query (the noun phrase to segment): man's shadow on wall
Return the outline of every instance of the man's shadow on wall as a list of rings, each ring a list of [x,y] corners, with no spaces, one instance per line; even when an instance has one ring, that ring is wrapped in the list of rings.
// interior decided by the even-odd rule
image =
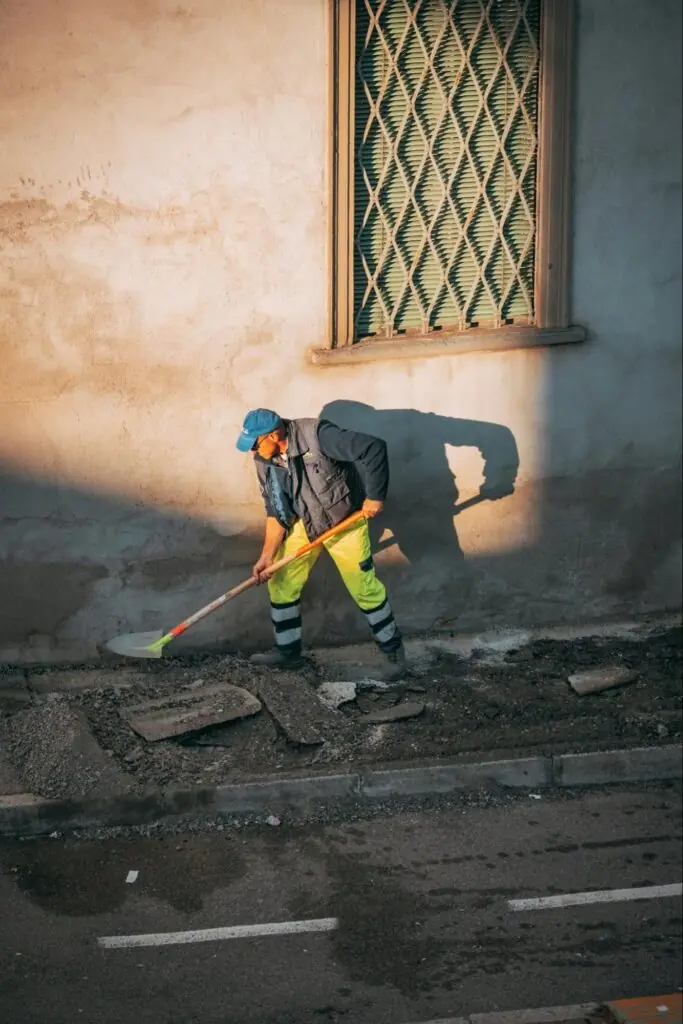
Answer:
[[[384,511],[371,525],[374,552],[379,552],[396,546],[415,571],[421,565],[419,584],[412,571],[414,591],[441,590],[445,611],[453,610],[452,600],[457,592],[459,603],[467,599],[470,589],[471,574],[465,570],[465,558],[457,536],[457,516],[478,503],[499,500],[513,493],[519,467],[518,449],[512,432],[507,427],[490,422],[462,419],[405,409],[378,410],[360,402],[340,400],[326,404],[319,416],[342,427],[378,436],[388,444],[391,476],[389,495]],[[460,502],[456,477],[448,463],[447,446],[477,448],[483,460],[483,480],[477,493]],[[388,529],[392,536],[381,540]],[[433,587],[426,578],[432,576]]]

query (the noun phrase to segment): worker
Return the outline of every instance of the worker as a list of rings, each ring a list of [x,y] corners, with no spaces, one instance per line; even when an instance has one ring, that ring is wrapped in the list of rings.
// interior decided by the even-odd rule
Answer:
[[[365,616],[374,638],[387,661],[385,680],[398,680],[406,674],[406,663],[402,637],[389,604],[385,587],[375,574],[368,522],[382,511],[389,483],[387,448],[383,439],[341,428],[327,420],[308,418],[288,420],[268,409],[254,409],[246,415],[236,448],[243,453],[252,452],[266,513],[265,536],[261,553],[253,568],[254,575],[267,582],[276,644],[274,650],[252,656],[253,663],[274,668],[298,668],[301,663],[302,634],[300,602],[302,591],[321,550],[320,546],[271,575],[267,571],[274,561],[288,555],[361,509],[366,517],[324,543],[353,599]]]

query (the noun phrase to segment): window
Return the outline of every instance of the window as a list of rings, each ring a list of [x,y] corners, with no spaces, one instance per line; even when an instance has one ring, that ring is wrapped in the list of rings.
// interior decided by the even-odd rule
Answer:
[[[314,352],[314,362],[346,361],[399,353],[413,354],[582,340],[585,332],[567,325],[570,80],[572,0],[334,0],[332,94],[334,99],[332,347]]]

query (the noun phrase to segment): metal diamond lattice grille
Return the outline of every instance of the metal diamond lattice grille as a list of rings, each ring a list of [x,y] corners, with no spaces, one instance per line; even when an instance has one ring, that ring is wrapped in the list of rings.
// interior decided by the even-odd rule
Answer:
[[[540,0],[356,0],[354,218],[354,338],[420,331],[533,322],[535,211]]]

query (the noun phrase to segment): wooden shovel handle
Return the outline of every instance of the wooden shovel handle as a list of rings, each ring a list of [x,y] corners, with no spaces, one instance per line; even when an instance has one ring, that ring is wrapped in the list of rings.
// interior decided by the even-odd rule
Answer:
[[[258,577],[252,576],[214,600],[174,627],[163,639],[166,641],[177,637],[199,621],[215,611],[223,604],[263,581]],[[342,532],[366,517],[362,511],[358,511],[332,528],[326,531],[314,540],[306,543],[293,553],[280,559],[269,566],[265,575],[266,579],[282,568],[318,547],[334,536]]]
[[[298,549],[293,553],[271,564],[265,572],[267,579],[280,569],[308,553],[328,540],[365,518],[365,513],[358,511],[340,523],[326,531],[314,540],[307,543]]]

